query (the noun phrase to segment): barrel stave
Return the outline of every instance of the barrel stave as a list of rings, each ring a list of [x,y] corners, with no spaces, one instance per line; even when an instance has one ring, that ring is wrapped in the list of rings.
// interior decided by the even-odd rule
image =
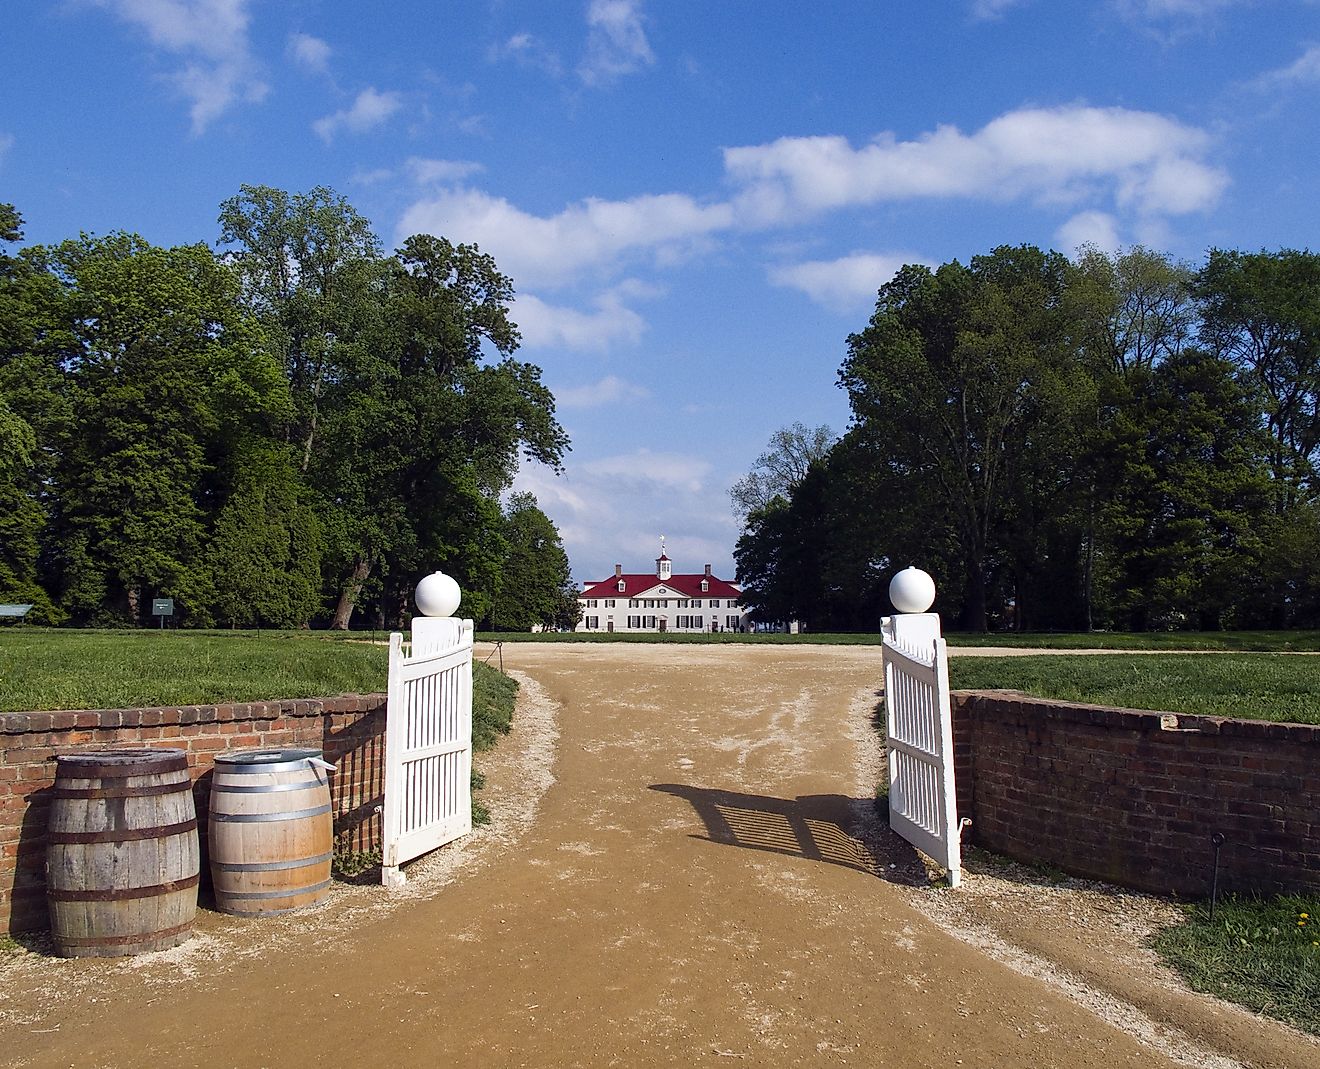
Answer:
[[[190,936],[195,913],[200,861],[195,812],[185,756],[177,751],[129,751],[61,756],[58,761],[48,832],[47,881],[52,930],[58,952],[63,956],[122,956],[176,946]]]
[[[226,913],[245,917],[287,912],[319,903],[329,894],[332,850],[332,823],[329,785],[324,773],[305,760],[317,751],[278,751],[265,764],[243,755],[217,759],[212,785],[209,828],[210,862],[217,908]]]

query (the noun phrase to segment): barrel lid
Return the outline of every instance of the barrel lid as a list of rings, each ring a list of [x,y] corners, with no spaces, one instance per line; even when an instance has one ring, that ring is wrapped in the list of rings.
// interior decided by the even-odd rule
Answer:
[[[214,764],[227,766],[225,771],[235,773],[263,773],[275,771],[286,771],[306,767],[307,760],[321,758],[323,752],[314,748],[278,748],[230,752],[216,756]]]
[[[186,751],[172,748],[153,749],[115,749],[56,755],[57,773],[63,771],[72,776],[127,777],[183,770],[187,767]]]

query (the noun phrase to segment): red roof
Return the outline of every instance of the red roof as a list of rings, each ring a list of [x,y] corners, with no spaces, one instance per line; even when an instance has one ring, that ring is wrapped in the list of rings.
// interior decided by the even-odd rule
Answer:
[[[705,598],[739,598],[742,592],[736,585],[715,577],[702,574],[674,574],[664,581],[653,573],[626,573],[620,576],[612,575],[601,581],[589,584],[579,593],[578,598],[634,598],[648,596],[648,592],[662,585],[671,593],[667,595],[654,594],[649,596],[671,596],[688,599]],[[623,592],[618,590],[618,583],[621,579],[625,584]],[[701,585],[704,579],[709,585],[705,591]]]

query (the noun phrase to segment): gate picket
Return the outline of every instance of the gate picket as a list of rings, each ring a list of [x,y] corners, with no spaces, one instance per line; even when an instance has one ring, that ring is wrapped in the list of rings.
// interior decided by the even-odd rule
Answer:
[[[951,712],[945,639],[936,636],[928,654],[909,646],[895,635],[891,617],[884,620],[882,653],[885,688],[889,782],[889,816],[891,828],[947,870],[951,887],[957,887],[961,878],[960,824],[956,813]]]
[[[422,651],[416,642],[405,652],[402,634],[391,634],[387,710],[382,883],[395,888],[405,883],[400,865],[471,831],[472,654],[473,625],[471,620],[429,621],[432,625],[453,624],[441,642],[428,641]]]

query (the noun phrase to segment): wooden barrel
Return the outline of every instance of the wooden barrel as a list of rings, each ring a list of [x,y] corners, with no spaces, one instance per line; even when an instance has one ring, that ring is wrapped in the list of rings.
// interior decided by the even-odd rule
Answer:
[[[210,797],[209,856],[216,907],[222,912],[243,917],[282,913],[320,903],[329,893],[332,852],[332,823],[330,791],[320,752],[312,749],[275,749],[227,754],[216,758]]]
[[[59,956],[124,956],[172,947],[189,939],[196,912],[199,859],[197,820],[185,754],[177,749],[108,751],[58,756],[47,837],[47,884],[52,932]]]

